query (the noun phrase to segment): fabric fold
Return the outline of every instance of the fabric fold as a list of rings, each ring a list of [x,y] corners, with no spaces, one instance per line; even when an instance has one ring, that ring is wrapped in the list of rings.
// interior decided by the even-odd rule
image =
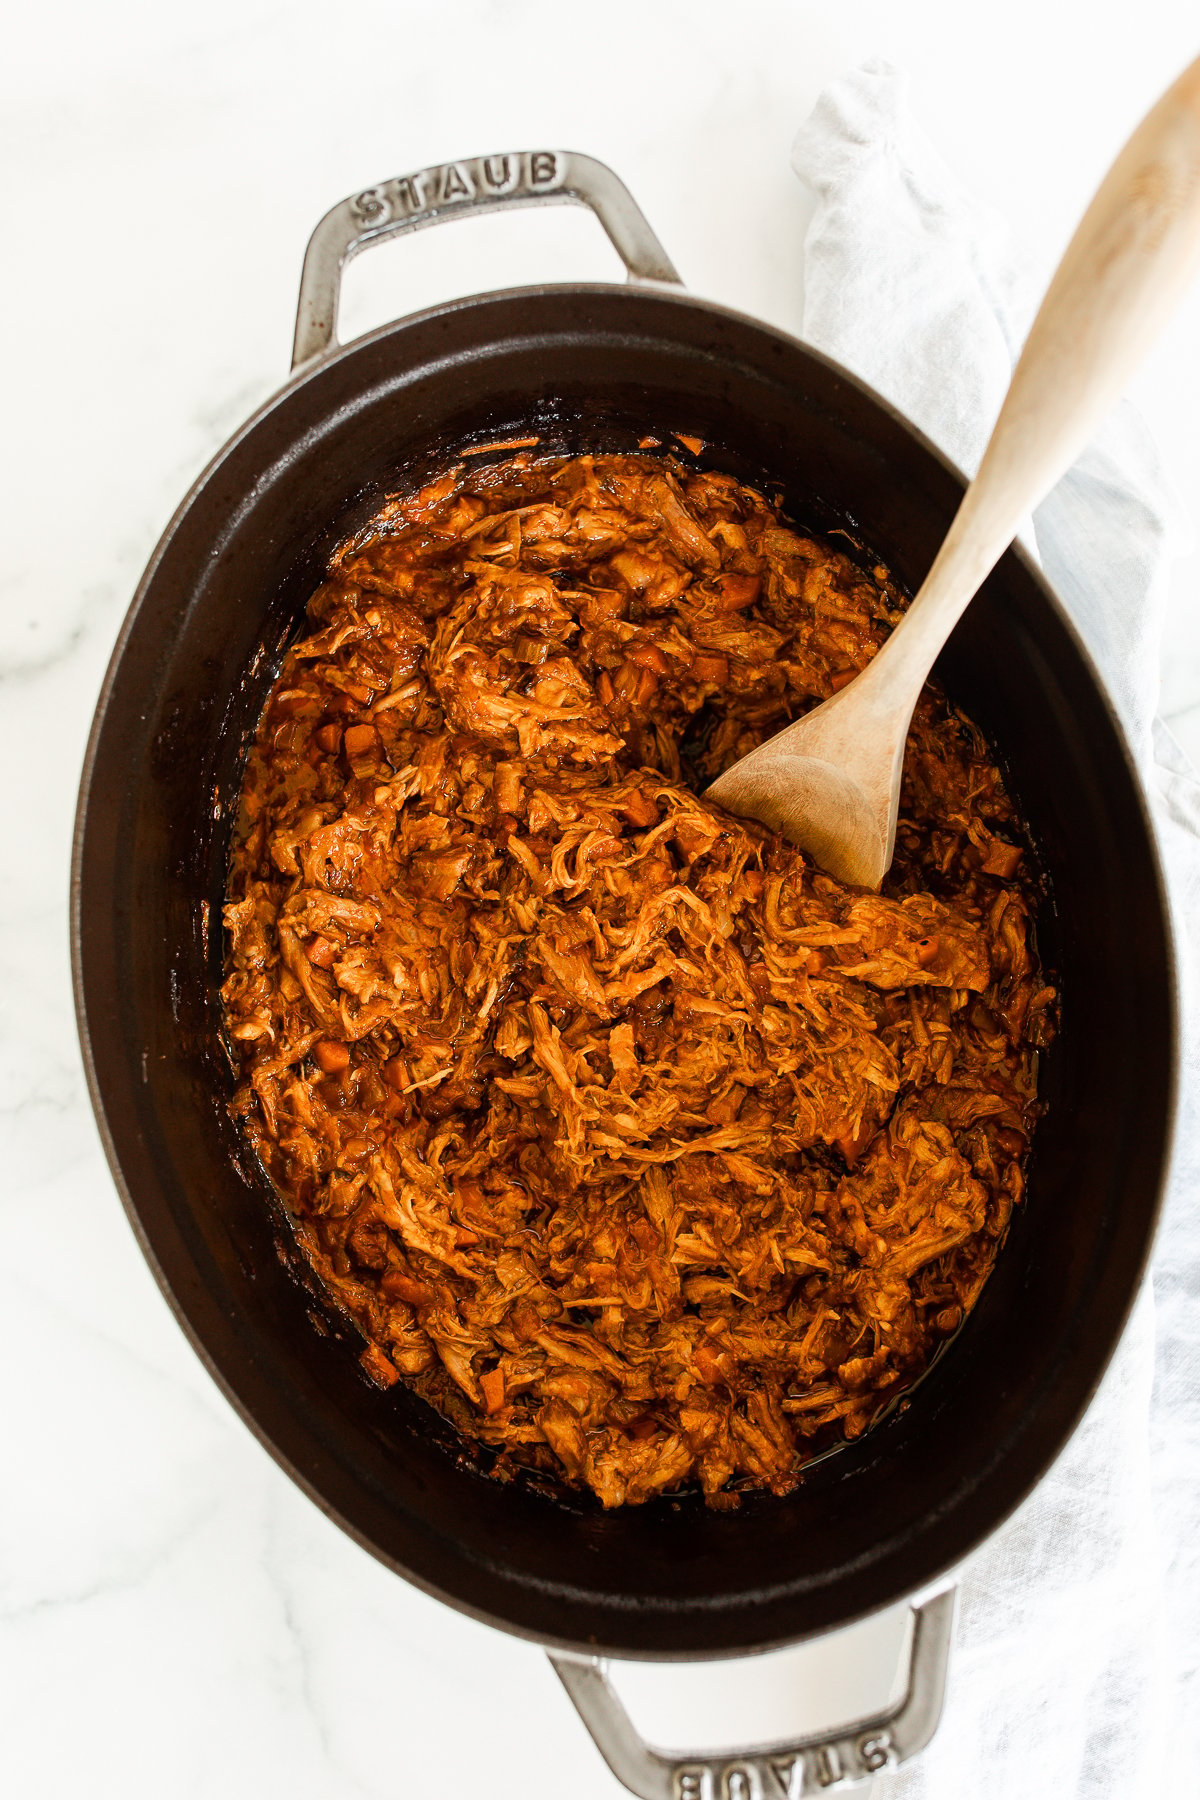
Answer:
[[[1101,1387],[1080,1428],[1034,1495],[963,1569],[961,1616],[946,1713],[934,1743],[918,1762],[877,1781],[883,1800],[1108,1799],[1188,1792],[1200,1759],[1193,1691],[1200,1665],[1200,1198],[1200,1076],[1196,1052],[1200,1004],[1200,782],[1156,713],[1163,607],[1170,556],[1177,538],[1154,446],[1133,408],[1123,405],[1033,516],[1037,552],[1102,675],[1143,776],[1171,893],[1180,959],[1184,1050],[1176,1151],[1153,1268]],[[792,166],[818,198],[805,243],[803,336],[891,401],[967,473],[975,472],[1037,300],[1004,221],[969,195],[912,121],[901,74],[876,61],[829,87],[795,141]]]

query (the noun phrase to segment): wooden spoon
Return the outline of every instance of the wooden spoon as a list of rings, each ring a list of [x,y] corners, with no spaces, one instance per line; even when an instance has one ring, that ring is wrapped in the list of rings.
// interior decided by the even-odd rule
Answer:
[[[1070,465],[1118,396],[1185,286],[1200,256],[1200,58],[1157,103],[1120,154],[1075,233],[1034,321],[976,478],[968,488],[937,558],[900,625],[856,680],[722,773],[706,795],[734,814],[755,818],[791,838],[840,881],[877,890],[892,860],[905,741],[915,703],[935,659],[960,616],[1011,541],[1024,518]]]

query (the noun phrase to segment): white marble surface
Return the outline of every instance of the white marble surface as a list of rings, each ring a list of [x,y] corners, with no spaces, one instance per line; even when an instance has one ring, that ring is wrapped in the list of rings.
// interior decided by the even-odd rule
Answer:
[[[0,1793],[18,1799],[339,1800],[488,1795],[609,1800],[617,1793],[538,1649],[480,1628],[406,1587],[341,1535],[289,1484],[226,1405],[182,1339],[134,1244],[100,1153],[75,1048],[66,948],[66,879],[75,784],[97,686],[135,581],[177,499],[214,449],[284,375],[300,256],[309,228],[329,203],[372,180],[457,154],[559,142],[607,158],[630,184],[692,287],[788,327],[798,323],[805,195],[787,169],[790,138],[826,80],[873,52],[908,66],[920,117],[962,175],[1007,214],[1047,273],[1092,185],[1136,117],[1198,47],[1194,0],[1145,0],[1135,14],[1109,0],[976,9],[955,0],[858,0],[838,6],[771,0],[617,0],[585,11],[526,0],[457,0],[453,6],[217,0],[202,9],[58,0],[9,20],[0,72],[0,185],[8,266],[3,291],[5,557],[0,647],[5,873],[0,892],[0,1119],[5,1280],[0,1319]],[[456,226],[384,249],[355,267],[344,319],[352,331],[442,296],[512,281],[615,274],[613,257],[584,215],[557,211]],[[896,1618],[847,1648],[641,1681],[640,1712],[668,1740],[706,1721],[715,1737],[808,1722],[887,1692]],[[1184,533],[1200,520],[1200,294],[1195,292],[1135,388],[1176,488]],[[1183,537],[1164,652],[1163,710],[1200,760],[1200,555]]]

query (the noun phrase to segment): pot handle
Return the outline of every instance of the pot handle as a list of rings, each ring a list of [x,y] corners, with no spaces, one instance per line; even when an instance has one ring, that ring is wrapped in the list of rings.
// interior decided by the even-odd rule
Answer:
[[[849,1787],[915,1756],[931,1740],[941,1715],[956,1603],[956,1588],[950,1587],[914,1606],[907,1691],[895,1707],[829,1735],[736,1750],[685,1756],[662,1752],[643,1741],[609,1680],[604,1658],[551,1653],[551,1662],[610,1769],[620,1782],[643,1800],[799,1800],[799,1796]]]
[[[347,262],[373,243],[456,216],[491,210],[570,202],[591,208],[626,265],[629,280],[680,284],[680,278],[625,185],[606,164],[580,153],[552,149],[495,154],[426,168],[361,191],[334,206],[319,222],[308,244],[302,272],[292,363],[293,370],[334,347],[342,272]]]

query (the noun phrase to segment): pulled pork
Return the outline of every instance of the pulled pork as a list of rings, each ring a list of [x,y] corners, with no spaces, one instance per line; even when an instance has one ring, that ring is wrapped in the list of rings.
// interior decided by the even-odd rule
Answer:
[[[526,455],[464,468],[387,507],[335,557],[269,698],[247,765],[228,883],[225,1024],[243,1069],[235,1107],[321,1279],[366,1335],[365,1368],[382,1385],[404,1378],[461,1429],[514,1461],[591,1488],[608,1507],[694,1483],[718,1506],[749,1486],[786,1493],[816,1450],[859,1433],[918,1376],[979,1297],[1017,1201],[1036,1104],[1036,1047],[1051,1035],[1053,1004],[1030,935],[1035,890],[1014,812],[979,730],[929,687],[911,728],[896,861],[881,895],[842,887],[774,834],[705,802],[699,791],[725,766],[862,668],[899,616],[902,600],[888,579],[787,525],[766,498],[729,477],[649,456],[554,458]]]

